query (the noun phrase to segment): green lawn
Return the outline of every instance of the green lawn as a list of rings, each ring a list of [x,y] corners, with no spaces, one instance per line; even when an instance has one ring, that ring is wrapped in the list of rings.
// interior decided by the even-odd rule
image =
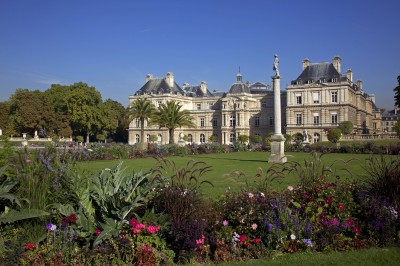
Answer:
[[[264,152],[239,152],[237,153],[206,154],[183,157],[177,156],[167,158],[175,163],[177,167],[183,167],[191,160],[204,162],[211,167],[211,171],[205,174],[202,180],[207,180],[213,183],[213,187],[205,184],[202,188],[205,194],[214,198],[224,193],[229,186],[232,191],[240,190],[244,186],[246,181],[249,183],[260,181],[265,177],[265,173],[258,177],[255,175],[261,171],[264,173],[273,164],[266,162],[270,153]],[[321,158],[324,165],[328,166],[332,164],[336,172],[332,176],[339,175],[341,180],[346,180],[350,179],[361,180],[365,176],[366,160],[372,156],[363,154],[326,154]],[[136,159],[124,160],[124,165],[128,171],[144,169],[149,169],[157,165],[157,161],[151,157],[144,159]],[[80,162],[79,167],[94,174],[104,168],[115,166],[119,161],[91,161],[89,162]],[[307,153],[286,153],[288,161],[296,161],[302,164],[306,161],[312,161],[313,157]],[[294,185],[298,184],[298,178],[294,175],[288,175],[278,183],[273,184],[278,189],[283,189],[290,185]],[[242,175],[237,174],[242,172]]]
[[[394,247],[392,248],[373,248],[362,250],[342,252],[320,253],[307,253],[285,254],[281,256],[273,256],[273,258],[269,258],[256,260],[252,260],[241,262],[236,262],[221,264],[222,265],[244,266],[273,265],[291,265],[289,266],[298,265],[312,266],[327,265],[339,265],[354,266],[352,265],[366,266],[381,265],[379,266],[394,265],[399,265],[400,257],[400,247]]]

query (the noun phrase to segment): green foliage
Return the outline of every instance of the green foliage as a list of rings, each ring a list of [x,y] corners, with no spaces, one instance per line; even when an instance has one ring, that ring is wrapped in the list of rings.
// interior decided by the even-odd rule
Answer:
[[[250,136],[250,142],[254,144],[258,144],[262,142],[262,137],[259,135],[255,134],[255,135]]]
[[[209,137],[208,140],[209,142],[213,143],[218,142],[218,137],[213,135]]]
[[[395,105],[400,108],[400,74],[397,78],[398,84],[399,85],[394,88],[395,95],[394,96]]]
[[[190,110],[181,110],[182,105],[174,101],[167,101],[166,104],[161,104],[158,108],[152,119],[151,123],[159,125],[160,129],[164,127],[168,129],[169,133],[169,144],[174,144],[174,132],[176,128],[181,127],[196,127],[195,123],[193,122],[193,118],[190,114]]]
[[[83,136],[78,135],[77,137],[76,135],[76,141],[79,142],[83,142],[83,138],[84,140]]]
[[[106,138],[105,135],[101,134],[97,134],[96,137],[97,140],[101,142],[105,141]]]
[[[130,105],[128,113],[129,114],[129,118],[130,120],[134,119],[138,119],[140,123],[141,133],[140,139],[141,145],[141,149],[145,149],[145,138],[144,131],[145,121],[149,122],[149,121],[153,116],[156,111],[156,108],[153,103],[146,98],[138,98]]]
[[[238,137],[238,141],[242,144],[246,143],[249,139],[249,136],[245,135],[239,135]]]
[[[343,134],[347,135],[352,133],[353,131],[353,123],[350,121],[344,121],[340,123],[339,124],[339,128]]]
[[[394,130],[399,137],[400,139],[400,120],[396,121],[396,122],[394,126]]]
[[[327,135],[328,140],[333,143],[337,143],[341,137],[342,132],[341,131],[339,128],[331,128],[333,129],[329,129]]]
[[[158,136],[154,134],[152,134],[152,136],[151,134],[149,138],[150,142],[156,142],[158,140]]]

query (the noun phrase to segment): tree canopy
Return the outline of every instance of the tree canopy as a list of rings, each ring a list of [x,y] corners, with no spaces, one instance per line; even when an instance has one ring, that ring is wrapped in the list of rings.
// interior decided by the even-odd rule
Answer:
[[[181,110],[182,106],[178,103],[174,101],[167,101],[166,104],[161,104],[155,114],[152,120],[152,123],[157,124],[162,128],[163,127],[167,128],[169,132],[169,144],[175,144],[174,137],[174,132],[176,128],[185,126],[188,127],[194,127],[196,126],[193,121],[193,118],[188,110]]]
[[[140,127],[141,131],[140,140],[141,146],[144,150],[145,146],[144,129],[145,125],[145,121],[149,121],[152,118],[156,111],[156,108],[153,103],[146,98],[139,98],[132,102],[129,108],[129,113],[130,119],[138,119],[140,123]]]
[[[353,123],[350,121],[344,121],[339,124],[339,128],[343,134],[347,135],[352,133],[353,131]]]

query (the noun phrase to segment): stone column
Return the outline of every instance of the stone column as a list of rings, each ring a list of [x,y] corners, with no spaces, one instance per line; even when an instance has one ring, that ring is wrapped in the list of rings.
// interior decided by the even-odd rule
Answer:
[[[268,159],[268,162],[277,163],[283,163],[287,161],[287,157],[284,154],[284,145],[285,139],[281,132],[281,106],[280,83],[280,75],[276,75],[272,77],[273,84],[274,98],[274,122],[275,130],[274,134],[271,138],[271,154]]]

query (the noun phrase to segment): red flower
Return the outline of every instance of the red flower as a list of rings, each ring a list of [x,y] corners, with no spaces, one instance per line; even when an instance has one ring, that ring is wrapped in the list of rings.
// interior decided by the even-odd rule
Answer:
[[[71,223],[72,225],[72,223],[75,224],[78,219],[77,215],[73,213],[71,214],[67,217],[63,217],[61,221],[62,226],[63,225],[66,225]]]
[[[325,201],[326,204],[331,204],[332,202],[332,198],[326,198]]]
[[[101,234],[101,230],[97,229],[95,231],[95,235],[98,236]]]
[[[320,178],[318,179],[323,180],[324,176],[322,175],[318,177]]]
[[[239,243],[242,244],[247,240],[247,236],[244,235],[240,235],[239,239]]]
[[[25,249],[26,251],[31,249],[35,249],[37,247],[36,244],[32,243],[27,243],[25,247]]]
[[[261,175],[262,174],[258,173],[257,172],[256,177],[260,177]]]
[[[350,227],[354,225],[354,221],[350,219],[350,220],[347,221],[346,224],[349,228]]]
[[[260,238],[257,238],[253,239],[254,244],[255,243],[257,243],[261,242],[261,239]]]
[[[338,209],[342,211],[344,210],[344,205],[340,203],[339,205],[338,203]]]
[[[360,233],[360,228],[356,226],[354,226],[353,231],[354,234],[357,235]]]

